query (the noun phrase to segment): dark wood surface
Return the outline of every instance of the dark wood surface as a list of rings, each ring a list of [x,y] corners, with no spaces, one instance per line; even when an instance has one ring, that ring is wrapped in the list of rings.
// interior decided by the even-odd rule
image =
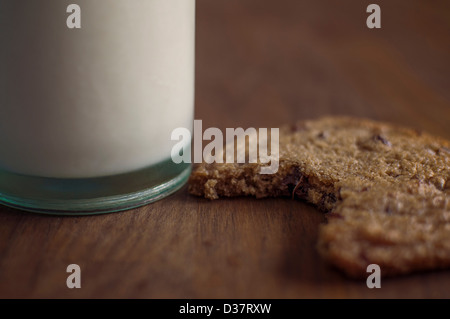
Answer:
[[[141,208],[121,213],[87,217],[55,217],[22,212],[4,207],[0,207],[0,298],[421,298],[450,297],[450,271],[438,271],[382,280],[382,289],[368,289],[364,281],[349,280],[322,260],[315,250],[318,225],[324,221],[324,215],[307,204],[289,199],[263,199],[242,198],[212,201],[191,197],[184,188],[173,196]],[[197,0],[197,56],[196,119],[203,119],[203,127],[274,127],[297,120],[332,114],[357,115],[406,125],[450,138],[450,1],[377,1],[382,11],[382,29],[366,28],[368,1],[230,0]],[[82,289],[66,288],[66,266],[72,263],[80,264],[82,272]]]

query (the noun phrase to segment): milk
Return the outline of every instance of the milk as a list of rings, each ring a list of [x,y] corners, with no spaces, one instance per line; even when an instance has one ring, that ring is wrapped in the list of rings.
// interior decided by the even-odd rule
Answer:
[[[0,169],[25,175],[58,178],[87,178],[120,174],[135,171],[169,159],[172,146],[171,133],[177,127],[191,128],[193,119],[195,2],[191,0],[83,0],[72,1],[50,0],[0,0]],[[69,29],[66,24],[66,8],[72,2],[81,7],[81,29]]]

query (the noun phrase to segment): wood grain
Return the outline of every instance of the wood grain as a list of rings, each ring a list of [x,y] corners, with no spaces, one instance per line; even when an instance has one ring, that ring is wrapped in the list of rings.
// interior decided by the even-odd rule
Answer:
[[[263,199],[239,198],[212,202],[190,196],[184,188],[173,196],[145,207],[120,213],[86,217],[55,217],[26,213],[4,207],[0,207],[0,298],[449,298],[450,271],[439,271],[382,280],[382,289],[368,289],[364,282],[350,280],[324,262],[315,251],[318,225],[324,221],[324,216],[309,205],[288,199]],[[365,26],[367,1],[231,0],[197,0],[197,47],[196,118],[203,120],[203,127],[274,127],[297,120],[331,114],[357,115],[406,125],[450,138],[450,1],[376,1],[382,9],[382,29],[370,30]],[[66,266],[72,263],[80,264],[82,271],[82,289],[66,288]]]

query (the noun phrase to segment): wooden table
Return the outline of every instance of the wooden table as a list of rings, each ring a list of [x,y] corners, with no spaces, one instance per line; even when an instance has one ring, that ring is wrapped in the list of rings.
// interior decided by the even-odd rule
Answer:
[[[56,217],[26,213],[4,207],[0,207],[0,297],[5,298],[417,298],[450,297],[450,271],[433,272],[382,280],[382,289],[368,289],[364,281],[349,280],[322,260],[315,250],[318,225],[324,221],[324,215],[307,204],[289,199],[263,199],[242,198],[212,201],[191,197],[184,188],[174,195],[153,204],[126,212],[87,217]],[[366,23],[368,1],[232,0],[197,0],[197,60],[196,119],[203,119],[203,127],[274,127],[297,120],[331,114],[349,114],[400,123],[450,138],[450,1],[377,1],[381,8],[382,29],[368,29]],[[66,288],[66,266],[73,263],[80,265],[82,273],[82,289]]]

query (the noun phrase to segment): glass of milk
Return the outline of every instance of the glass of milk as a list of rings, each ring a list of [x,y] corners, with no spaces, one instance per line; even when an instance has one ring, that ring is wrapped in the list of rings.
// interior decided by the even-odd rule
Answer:
[[[74,1],[48,0],[1,0],[0,8],[0,202],[6,205],[31,211],[60,214],[89,214],[124,210],[146,204],[164,197],[180,188],[186,181],[190,173],[190,163],[175,164],[171,159],[171,150],[175,142],[170,139],[174,128],[184,127],[190,130],[193,122],[194,94],[194,66],[195,0],[79,0]],[[79,10],[67,7],[72,3],[77,3]]]

